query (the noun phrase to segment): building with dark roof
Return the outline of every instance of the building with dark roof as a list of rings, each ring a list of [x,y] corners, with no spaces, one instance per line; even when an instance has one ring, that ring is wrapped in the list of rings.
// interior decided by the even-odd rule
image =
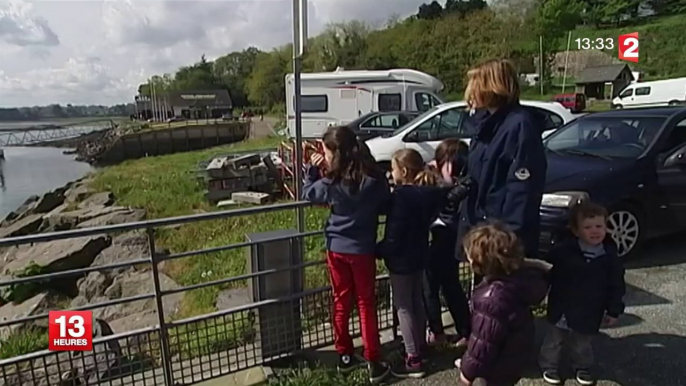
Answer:
[[[585,68],[576,80],[576,92],[584,94],[589,98],[603,99],[607,98],[611,99],[618,95],[620,91],[628,85],[634,79],[630,67],[626,64],[614,64],[612,65]],[[605,88],[609,85],[609,89]]]
[[[233,107],[231,98],[227,90],[187,90],[170,93],[169,95],[168,102],[175,117],[183,117],[187,119],[220,118],[226,114],[231,114]]]
[[[233,107],[231,98],[227,90],[185,90],[183,91],[176,91],[157,95],[155,106],[155,115],[165,119],[171,117],[178,117],[188,119],[220,118],[226,114],[231,114]],[[136,109],[136,114],[139,119],[146,120],[153,117],[153,102],[149,96],[145,95],[135,95]]]

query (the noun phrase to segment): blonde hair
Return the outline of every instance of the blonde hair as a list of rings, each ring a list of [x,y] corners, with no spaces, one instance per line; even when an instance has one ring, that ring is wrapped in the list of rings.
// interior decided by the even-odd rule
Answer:
[[[468,84],[465,93],[465,99],[471,108],[499,108],[508,105],[518,103],[520,96],[520,87],[517,73],[514,66],[509,60],[501,59],[492,59],[477,65],[468,71]]]
[[[404,183],[407,183],[415,185],[428,185],[433,186],[437,185],[441,177],[436,171],[426,166],[420,154],[415,149],[402,149],[397,151],[393,155],[392,160],[399,168],[404,168],[407,172]]]
[[[515,234],[511,231],[501,222],[478,226],[471,230],[464,238],[463,243],[466,254],[471,263],[473,271],[478,274],[486,276],[501,276],[508,275],[520,268],[524,260],[524,256],[522,248]]]

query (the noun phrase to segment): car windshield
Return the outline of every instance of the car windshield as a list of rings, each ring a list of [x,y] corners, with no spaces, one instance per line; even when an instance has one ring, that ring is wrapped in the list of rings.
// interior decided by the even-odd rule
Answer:
[[[424,118],[435,113],[439,106],[436,106],[417,116],[413,118],[411,116],[411,121],[393,131],[389,136],[394,136],[404,131],[408,126],[414,122]]]
[[[653,117],[591,117],[574,121],[563,127],[545,140],[545,147],[550,151],[557,153],[563,153],[604,158],[638,158],[650,145],[665,121],[665,117]]]

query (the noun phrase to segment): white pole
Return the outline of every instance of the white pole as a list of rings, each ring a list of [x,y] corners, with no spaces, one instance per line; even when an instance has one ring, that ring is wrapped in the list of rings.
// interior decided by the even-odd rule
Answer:
[[[564,94],[566,86],[566,79],[568,63],[570,47],[571,43],[571,36],[572,32],[570,29],[568,36],[568,42],[565,60],[564,70],[563,77],[562,93]]]
[[[307,42],[307,0],[293,0],[293,61],[294,83],[294,92],[295,96],[294,101],[295,129],[295,150],[294,171],[296,200],[300,200],[302,192],[303,157],[302,150],[302,119],[301,96],[301,76],[302,58]],[[300,206],[297,210],[297,221],[298,231],[304,231],[304,213]]]
[[[150,78],[150,83],[149,81],[150,86],[149,89],[150,97],[151,109],[152,117],[153,121],[156,121],[156,115],[157,113],[155,101],[154,83],[152,82],[152,78]]]

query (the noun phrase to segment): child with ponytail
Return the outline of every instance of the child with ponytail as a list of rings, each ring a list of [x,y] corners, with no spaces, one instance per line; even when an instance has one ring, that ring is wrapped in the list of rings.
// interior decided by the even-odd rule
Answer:
[[[446,194],[446,189],[437,186],[442,176],[426,167],[420,154],[412,149],[401,149],[392,156],[392,173],[396,186],[392,195],[390,208],[387,218],[384,238],[378,245],[378,255],[383,259],[390,273],[394,304],[398,313],[399,325],[403,338],[405,349],[405,359],[403,364],[393,369],[392,373],[399,378],[422,378],[425,374],[422,364],[422,352],[426,343],[425,334],[426,316],[423,301],[423,279],[425,264],[429,255],[429,239],[430,227],[443,204]]]

